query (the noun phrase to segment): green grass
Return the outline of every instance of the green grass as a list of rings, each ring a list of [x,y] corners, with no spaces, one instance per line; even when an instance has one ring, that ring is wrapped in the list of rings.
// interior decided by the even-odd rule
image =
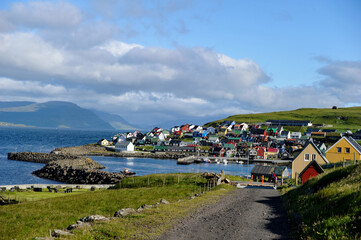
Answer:
[[[30,239],[35,237],[48,236],[49,229],[61,229],[73,224],[79,219],[83,217],[95,214],[103,215],[107,217],[113,216],[114,212],[122,208],[133,208],[135,209],[144,204],[150,205],[160,201],[163,198],[174,204],[163,206],[158,209],[152,209],[147,213],[113,221],[106,224],[98,224],[91,230],[85,231],[77,234],[75,238],[82,239],[108,239],[118,235],[121,240],[124,234],[130,235],[132,239],[136,238],[141,239],[145,236],[157,236],[167,228],[178,218],[188,213],[193,209],[209,201],[214,201],[220,193],[221,194],[227,191],[212,191],[193,201],[186,201],[190,196],[203,190],[202,185],[205,181],[199,174],[171,174],[170,176],[164,174],[157,176],[152,175],[154,183],[161,182],[162,186],[144,187],[139,187],[131,186],[133,180],[129,178],[124,181],[122,188],[118,189],[87,192],[80,194],[67,195],[51,198],[25,202],[18,204],[0,206],[0,239]],[[176,182],[162,185],[164,178],[171,179],[171,175]],[[146,176],[136,178],[148,184],[148,178]],[[123,188],[128,180],[129,182],[129,188]],[[178,185],[178,176],[175,178],[176,175],[182,177]],[[178,199],[183,201],[178,203]]]
[[[238,122],[244,122],[252,124],[260,122],[264,122],[269,119],[282,120],[311,120],[315,124],[328,124],[333,125],[332,129],[333,128],[341,130],[356,130],[361,128],[361,107],[352,107],[348,108],[340,108],[336,110],[329,108],[325,109],[307,108],[298,109],[293,111],[288,111],[276,112],[253,114],[248,114],[234,115],[227,118],[208,123],[207,122],[206,126],[216,126],[225,120],[230,120]],[[300,130],[294,128],[293,131],[301,131],[301,127]]]
[[[75,195],[91,191],[87,189],[75,189],[70,193],[64,193],[63,189],[59,189],[57,193],[53,192],[49,192],[48,189],[43,189],[43,192],[35,192],[31,190],[26,190],[14,191],[12,192],[8,191],[1,193],[0,192],[0,196],[6,199],[10,198],[12,200],[16,200],[21,202],[34,201],[51,198],[67,196],[71,195]]]
[[[330,170],[325,174],[323,174],[306,182],[303,186],[289,191],[284,194],[285,203],[289,210],[290,216],[299,221],[294,223],[300,226],[295,234],[295,238],[302,239],[361,239],[361,165],[352,165],[352,166]]]

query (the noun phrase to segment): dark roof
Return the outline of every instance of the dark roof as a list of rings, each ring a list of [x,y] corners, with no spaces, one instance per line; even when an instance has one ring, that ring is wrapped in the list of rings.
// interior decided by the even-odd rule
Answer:
[[[275,174],[278,175],[282,175],[282,173],[288,168],[285,166],[276,166],[274,170]]]
[[[318,164],[316,160],[314,160],[310,162],[302,171],[302,172],[298,175],[302,177],[303,173],[312,165],[314,165],[316,170],[319,172],[317,173],[323,173],[324,171],[322,167]]]
[[[336,129],[323,129],[322,131],[327,133],[332,132],[336,132]]]
[[[116,146],[124,146],[122,147],[127,146],[132,142],[128,141],[121,141],[117,143],[116,142]]]
[[[269,120],[265,121],[268,122],[272,124],[273,125],[280,125],[297,126],[307,126],[310,122],[311,124],[311,121],[307,121],[291,120]]]
[[[361,154],[361,146],[351,137],[346,137],[346,138],[355,149]]]
[[[308,142],[298,154],[294,156],[294,158],[295,160],[298,156],[299,155],[306,149],[309,144],[311,144],[316,150],[325,161],[327,163],[329,163],[325,156],[324,155],[321,151],[316,145],[313,141],[308,141]]]
[[[252,175],[271,175],[273,173],[274,169],[274,167],[270,166],[265,166],[258,165],[254,166],[254,167],[251,172]]]

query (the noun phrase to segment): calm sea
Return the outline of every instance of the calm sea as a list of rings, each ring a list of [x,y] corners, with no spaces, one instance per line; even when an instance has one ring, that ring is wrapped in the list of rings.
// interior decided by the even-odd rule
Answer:
[[[0,185],[21,184],[50,183],[56,183],[58,182],[39,178],[31,174],[34,171],[41,168],[44,164],[32,163],[9,160],[7,160],[7,152],[17,152],[28,151],[49,153],[55,148],[82,145],[90,143],[94,143],[103,138],[109,138],[119,132],[116,131],[96,131],[53,129],[20,128],[4,127],[0,127]],[[158,173],[191,172],[219,172],[223,169],[227,174],[240,175],[249,175],[253,165],[228,164],[228,165],[218,164],[203,164],[177,165],[175,160],[162,160],[146,158],[127,158],[105,157],[90,157],[106,167],[105,171],[117,172],[126,168],[136,172],[139,175],[144,175]]]

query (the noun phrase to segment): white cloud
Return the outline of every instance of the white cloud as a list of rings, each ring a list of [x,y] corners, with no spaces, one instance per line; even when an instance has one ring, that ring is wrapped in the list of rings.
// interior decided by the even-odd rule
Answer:
[[[173,49],[143,46],[134,42],[122,40],[127,31],[147,30],[145,26],[159,33],[166,32],[181,22],[182,31],[186,33],[187,21],[179,21],[179,16],[172,17],[194,2],[187,1],[185,6],[176,1],[161,2],[155,13],[154,4],[146,5],[147,1],[110,1],[92,1],[104,11],[102,17],[83,12],[69,2],[63,1],[33,1],[11,5],[10,9],[0,11],[0,87],[2,99],[42,101],[53,100],[72,101],[82,106],[117,113],[131,120],[141,122],[155,122],[168,119],[176,119],[182,116],[196,116],[200,117],[238,114],[248,112],[262,112],[275,111],[305,107],[328,107],[334,105],[342,106],[351,103],[361,103],[361,62],[335,62],[325,57],[317,57],[325,66],[318,71],[324,79],[312,85],[283,88],[269,87],[270,78],[253,59],[236,59],[208,48],[196,47],[177,47]],[[169,24],[166,29],[158,24],[169,20],[177,24]],[[121,29],[116,23],[106,21],[113,18],[125,25]],[[133,21],[145,27],[124,27]],[[123,12],[115,14],[122,6]],[[109,9],[113,3],[117,7]],[[175,28],[169,34],[174,34]]]
[[[33,95],[35,96],[39,96],[39,94],[44,95],[52,96],[53,95],[66,94],[66,90],[64,87],[50,84],[46,84],[38,82],[30,81],[17,81],[12,79],[6,78],[0,78],[0,91],[5,95],[6,93],[16,95],[20,95],[28,93]]]
[[[26,27],[45,28],[51,27],[52,28],[66,28],[75,26],[82,20],[82,15],[80,11],[74,6],[64,1],[49,2],[37,1],[33,1],[25,4],[23,3],[17,3],[13,4],[11,8],[7,13],[7,18],[12,22]]]
[[[138,48],[143,49],[144,47],[140,45],[136,44],[127,44],[119,41],[115,41],[113,40],[101,46],[99,46],[96,48],[103,50],[105,50],[109,52],[114,56],[116,57],[120,57],[124,55],[130,51],[135,48]]]

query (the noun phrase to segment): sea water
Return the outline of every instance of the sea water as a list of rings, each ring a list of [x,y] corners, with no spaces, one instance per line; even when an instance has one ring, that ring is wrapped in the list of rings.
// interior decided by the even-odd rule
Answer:
[[[119,131],[96,131],[78,130],[56,129],[23,128],[5,127],[0,127],[0,185],[48,183],[59,183],[55,181],[39,178],[32,174],[32,172],[43,167],[45,164],[16,161],[7,159],[8,152],[19,152],[28,151],[48,153],[58,147],[65,147],[82,145],[91,143],[95,143],[102,138],[109,139]],[[127,168],[140,176],[143,175],[159,173],[174,173],[176,172],[199,173],[207,171],[219,173],[223,169],[227,174],[238,175],[249,175],[253,165],[230,164],[226,165],[222,164],[213,164],[207,163],[201,164],[181,165],[177,165],[177,161],[172,159],[131,158],[106,157],[92,156],[91,158],[96,161],[105,166],[105,171],[118,172]]]

